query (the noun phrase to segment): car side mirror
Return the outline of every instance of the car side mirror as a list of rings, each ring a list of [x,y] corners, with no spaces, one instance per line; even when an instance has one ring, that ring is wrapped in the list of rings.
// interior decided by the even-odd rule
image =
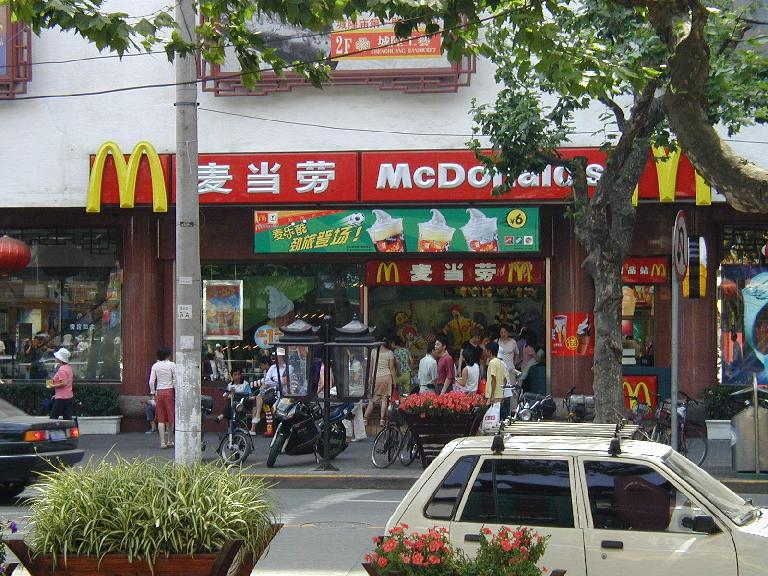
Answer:
[[[712,517],[707,515],[699,515],[701,516],[688,517],[682,518],[682,526],[695,532],[710,534],[715,534],[720,532],[719,528]]]

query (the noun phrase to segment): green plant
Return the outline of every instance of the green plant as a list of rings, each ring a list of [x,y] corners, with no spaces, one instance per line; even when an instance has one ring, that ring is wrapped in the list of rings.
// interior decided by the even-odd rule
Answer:
[[[0,536],[3,536],[7,531],[14,535],[18,531],[18,527],[14,521],[0,520]],[[6,551],[6,547],[4,543],[0,543],[0,576],[4,576],[6,573],[5,569]]]
[[[43,476],[32,499],[30,519],[31,533],[30,546],[36,555],[64,556],[85,555],[101,558],[107,554],[126,554],[129,560],[146,558],[151,565],[159,555],[209,553],[218,552],[229,540],[242,539],[250,552],[257,553],[270,541],[277,508],[263,481],[232,473],[226,468],[212,464],[178,465],[172,462],[140,459],[126,460],[118,457],[115,463],[89,463],[81,468],[66,468]]]
[[[475,558],[469,558],[463,551],[455,549],[448,539],[447,528],[437,527],[430,528],[426,533],[408,532],[408,525],[403,523],[391,529],[385,538],[373,540],[377,543],[376,549],[365,557],[380,575],[422,576],[539,576],[547,570],[536,565],[545,552],[548,539],[527,528],[521,527],[514,529],[504,526],[495,534],[487,527],[482,528],[480,535],[480,547]]]
[[[40,415],[44,413],[43,406],[44,400],[51,397],[51,392],[47,389],[43,383],[37,383],[25,382],[23,383],[7,383],[0,386],[0,397],[14,406],[31,415]]]
[[[104,416],[119,415],[121,412],[118,400],[118,394],[116,388],[104,386],[84,385],[77,385],[74,387],[73,410],[75,415],[80,416]]]
[[[703,397],[705,403],[707,419],[720,420],[730,420],[744,407],[742,403],[732,397],[731,394],[739,388],[725,385],[719,385],[705,389]]]

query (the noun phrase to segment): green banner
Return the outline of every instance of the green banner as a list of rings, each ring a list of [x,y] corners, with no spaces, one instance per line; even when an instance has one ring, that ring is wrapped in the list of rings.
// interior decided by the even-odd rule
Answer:
[[[540,251],[539,211],[537,207],[448,208],[436,209],[421,208],[358,210],[308,210],[256,211],[254,219],[254,249],[256,253],[442,253],[530,253]]]

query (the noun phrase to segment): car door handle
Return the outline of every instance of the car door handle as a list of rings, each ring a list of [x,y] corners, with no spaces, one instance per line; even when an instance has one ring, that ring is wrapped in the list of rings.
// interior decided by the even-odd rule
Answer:
[[[480,535],[478,534],[466,534],[464,538],[465,542],[480,542]]]
[[[623,543],[624,542],[620,541],[605,540],[601,542],[601,547],[607,549],[623,549]]]

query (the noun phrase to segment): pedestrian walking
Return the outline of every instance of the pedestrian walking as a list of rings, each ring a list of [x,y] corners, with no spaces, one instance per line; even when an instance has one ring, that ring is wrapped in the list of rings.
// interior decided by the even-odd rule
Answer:
[[[175,363],[170,360],[171,354],[170,348],[163,346],[157,350],[157,360],[152,366],[149,379],[150,397],[156,401],[156,418],[160,441],[160,448],[164,449],[174,446],[173,440],[175,417],[175,387],[177,380]]]
[[[53,379],[50,383],[50,387],[54,388],[54,397],[50,417],[52,419],[62,418],[66,420],[72,420],[73,388],[73,372],[71,366],[69,365],[70,353],[66,348],[61,348],[52,354],[56,360],[57,369]]]

